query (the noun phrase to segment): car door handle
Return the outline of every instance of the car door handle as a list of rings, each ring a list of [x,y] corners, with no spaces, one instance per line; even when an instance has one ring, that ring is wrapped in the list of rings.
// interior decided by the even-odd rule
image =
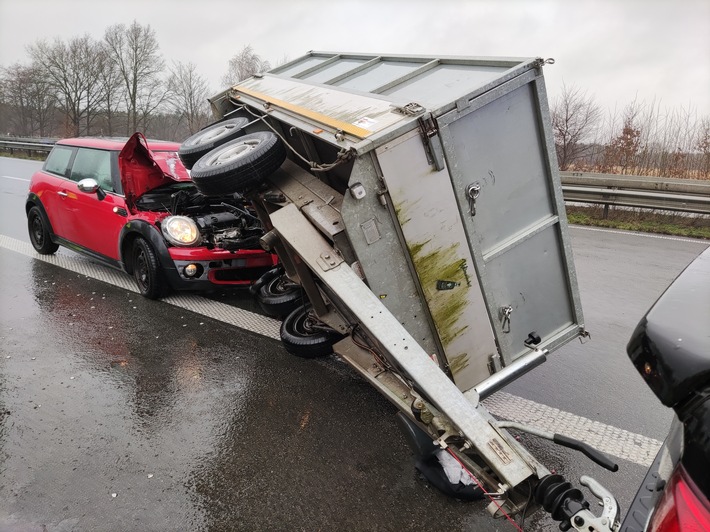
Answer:
[[[63,191],[59,191],[58,194],[59,196],[66,197],[68,196],[68,193]]]

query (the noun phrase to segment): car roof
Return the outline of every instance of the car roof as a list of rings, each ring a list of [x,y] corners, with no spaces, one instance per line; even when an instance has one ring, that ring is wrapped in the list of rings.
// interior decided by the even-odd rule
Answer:
[[[129,138],[126,137],[79,137],[58,140],[57,144],[117,151],[122,150]],[[181,143],[160,140],[148,139],[148,147],[153,151],[178,151]]]

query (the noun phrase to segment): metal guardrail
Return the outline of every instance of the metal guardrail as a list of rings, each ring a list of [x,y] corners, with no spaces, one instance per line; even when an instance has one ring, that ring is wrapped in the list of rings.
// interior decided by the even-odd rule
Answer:
[[[710,180],[673,179],[644,176],[632,176],[578,172],[560,172],[564,201],[604,205],[606,214],[610,206],[618,206],[692,213],[710,215]],[[8,137],[0,137],[0,151],[9,152],[13,154],[17,151],[22,151],[30,155],[34,153],[49,153],[57,139],[39,139]]]
[[[46,154],[50,152],[56,141],[56,139],[37,139],[13,137],[0,137],[0,151],[5,152],[9,152],[12,156],[18,151],[23,152],[30,156],[37,153]]]
[[[574,172],[560,172],[565,201],[598,204],[604,205],[606,214],[610,205],[635,208],[652,209],[710,215],[710,180],[668,179],[644,176],[631,176]]]

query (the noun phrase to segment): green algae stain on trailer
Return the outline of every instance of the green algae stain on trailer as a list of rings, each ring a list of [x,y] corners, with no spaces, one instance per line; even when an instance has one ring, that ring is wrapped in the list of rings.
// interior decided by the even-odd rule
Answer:
[[[467,324],[461,324],[461,318],[467,305],[469,285],[466,260],[460,258],[458,242],[446,248],[441,248],[425,251],[431,248],[431,240],[420,243],[408,244],[409,251],[442,344],[445,348],[468,328]],[[441,289],[442,283],[452,288]]]
[[[449,364],[449,368],[452,374],[455,375],[466,368],[469,364],[469,357],[467,353],[463,353],[456,356],[451,359]]]

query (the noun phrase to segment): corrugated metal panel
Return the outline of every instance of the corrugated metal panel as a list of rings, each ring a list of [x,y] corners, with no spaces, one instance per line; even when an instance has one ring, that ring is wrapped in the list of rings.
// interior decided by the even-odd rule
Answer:
[[[299,79],[311,83],[334,85],[346,89],[389,96],[392,102],[404,103],[415,102],[431,110],[441,107],[466,95],[502,77],[509,71],[532,60],[523,58],[474,58],[423,56],[382,56],[370,54],[336,54],[324,52],[312,52],[306,56],[274,69],[269,73],[279,77]]]
[[[380,87],[384,86],[410,73],[422,65],[410,62],[392,61],[379,61],[374,64],[363,71],[354,73],[334,83],[335,85],[350,89],[368,92],[373,92]]]
[[[508,69],[506,68],[476,65],[454,64],[440,64],[434,68],[420,74],[412,79],[397,84],[383,93],[401,100],[413,101],[431,109],[438,108],[469,93],[482,86],[497,79]]]

